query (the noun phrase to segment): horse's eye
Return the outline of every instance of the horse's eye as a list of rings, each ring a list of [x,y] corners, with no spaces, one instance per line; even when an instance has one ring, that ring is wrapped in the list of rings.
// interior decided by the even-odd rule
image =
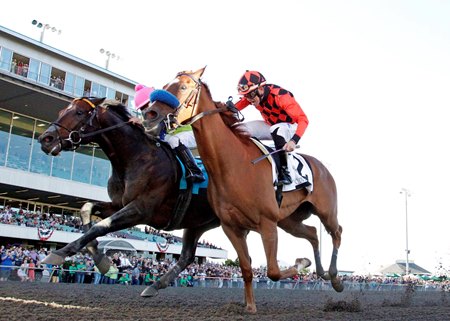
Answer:
[[[187,86],[186,85],[182,85],[180,88],[180,90],[186,90],[187,88]]]
[[[76,114],[80,116],[83,115],[83,111],[78,110],[76,113]]]

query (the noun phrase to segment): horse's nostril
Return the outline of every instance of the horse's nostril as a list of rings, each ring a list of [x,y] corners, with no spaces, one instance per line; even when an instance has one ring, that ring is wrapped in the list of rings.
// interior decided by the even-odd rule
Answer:
[[[49,143],[53,141],[53,138],[51,136],[47,136],[43,138],[43,140],[45,143]]]
[[[151,111],[146,114],[148,115],[146,115],[149,120],[152,120],[157,118],[158,117],[158,113],[154,111]]]

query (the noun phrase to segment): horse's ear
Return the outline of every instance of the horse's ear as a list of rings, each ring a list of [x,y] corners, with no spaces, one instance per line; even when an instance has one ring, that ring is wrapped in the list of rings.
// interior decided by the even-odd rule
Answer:
[[[97,106],[104,102],[106,98],[107,97],[102,97],[104,98],[92,98],[92,100],[91,100],[94,105]]]
[[[198,79],[200,79],[202,76],[206,68],[206,66],[200,69],[195,72],[194,71],[194,76]]]

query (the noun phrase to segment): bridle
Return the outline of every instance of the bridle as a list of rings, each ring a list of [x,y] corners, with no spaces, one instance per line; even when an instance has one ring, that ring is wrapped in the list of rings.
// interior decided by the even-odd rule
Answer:
[[[166,128],[170,128],[170,125],[174,123],[178,126],[188,126],[192,124],[198,120],[206,116],[224,112],[230,111],[238,115],[238,120],[243,122],[244,118],[240,112],[235,106],[232,101],[232,97],[230,96],[225,104],[225,106],[214,109],[201,112],[193,116],[194,113],[198,105],[202,88],[202,84],[201,79],[197,79],[190,74],[185,72],[181,72],[176,75],[175,79],[178,79],[182,76],[186,76],[190,78],[195,84],[195,86],[187,96],[185,100],[181,102],[179,106],[176,108],[176,112],[172,114],[168,114],[165,121]],[[187,108],[192,107],[191,116],[180,124],[176,119],[179,112],[182,107]]]
[[[81,145],[81,141],[85,138],[91,137],[100,134],[123,126],[131,122],[130,121],[124,122],[119,123],[112,126],[96,130],[88,133],[84,133],[87,127],[88,126],[93,127],[93,120],[96,119],[97,123],[100,124],[98,117],[98,107],[105,108],[109,107],[105,105],[96,105],[86,98],[75,98],[71,104],[75,104],[77,101],[82,101],[88,104],[91,108],[88,114],[88,118],[81,122],[81,127],[77,130],[71,130],[61,124],[57,122],[53,122],[50,124],[65,130],[69,133],[68,138],[62,139],[58,132],[58,138],[62,144],[62,141],[66,141],[70,143],[70,150],[75,150]]]

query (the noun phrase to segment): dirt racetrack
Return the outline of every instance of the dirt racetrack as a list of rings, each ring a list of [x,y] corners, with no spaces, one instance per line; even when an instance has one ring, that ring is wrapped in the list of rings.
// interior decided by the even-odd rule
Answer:
[[[178,320],[182,321],[201,320],[247,320],[270,321],[299,320],[409,320],[450,320],[450,293],[441,291],[420,292],[416,291],[391,292],[387,291],[346,291],[339,293],[328,291],[309,291],[281,289],[255,289],[258,312],[253,316],[244,312],[243,297],[243,289],[231,288],[168,288],[161,291],[156,298],[143,298],[139,296],[144,286],[73,284],[0,282],[0,320],[11,321],[15,320],[26,321],[40,320],[44,321],[63,320],[163,320],[167,321]]]

